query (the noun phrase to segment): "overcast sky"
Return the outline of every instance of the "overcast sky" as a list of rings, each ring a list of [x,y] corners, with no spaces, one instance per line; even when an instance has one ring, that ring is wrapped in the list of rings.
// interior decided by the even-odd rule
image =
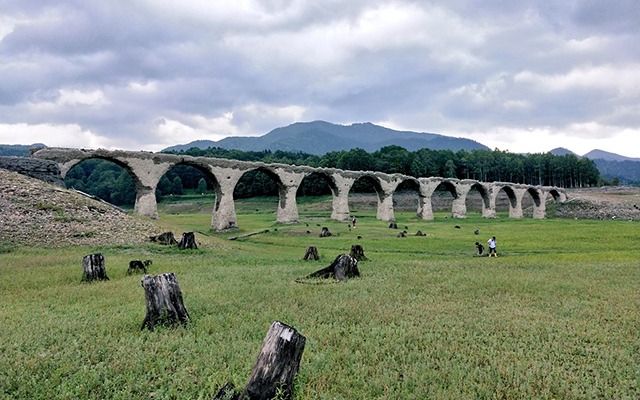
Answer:
[[[543,152],[562,146],[582,155],[595,148],[640,158],[640,0],[499,0],[386,1],[366,0],[189,0],[184,2],[160,0],[56,0],[0,0],[0,143],[137,150],[157,151],[172,145],[200,139],[218,140],[227,136],[260,136],[275,128],[302,121],[322,120],[339,124],[370,122],[391,128],[475,139],[489,147],[514,152]]]

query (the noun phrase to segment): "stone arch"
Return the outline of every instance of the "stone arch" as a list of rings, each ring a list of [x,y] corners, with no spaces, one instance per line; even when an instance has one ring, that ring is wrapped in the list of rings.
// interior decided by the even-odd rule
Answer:
[[[246,168],[243,168],[240,177],[234,187],[234,198],[241,198],[242,194],[237,191],[243,188],[239,185],[252,185],[256,183],[255,181],[260,174],[267,176],[275,186],[275,193],[268,192],[268,193],[256,191],[255,194],[262,195],[267,195],[276,194],[279,188],[282,184],[280,177],[271,169],[265,166],[250,166]],[[247,182],[247,179],[253,179],[253,181]],[[255,191],[255,187],[252,191]],[[273,188],[267,188],[270,190]]]
[[[469,205],[470,195],[472,204],[471,207],[474,211],[479,209],[481,213],[484,218],[495,218],[495,210],[492,209],[491,204],[491,196],[490,189],[482,183],[478,181],[472,181],[469,186],[469,189],[465,197],[465,204]],[[478,193],[479,199],[474,198],[474,193]],[[477,202],[479,204],[474,204]]]
[[[398,184],[393,191],[393,205],[394,209],[411,209],[413,205],[416,210],[416,215],[420,218],[420,210],[422,209],[425,199],[424,195],[420,189],[420,183],[418,179],[410,176],[402,176],[399,181]]]
[[[454,210],[455,204],[459,197],[456,185],[457,181],[452,179],[439,178],[433,180],[435,185],[433,191],[433,195],[431,198],[431,205],[433,210],[442,210],[448,208],[451,210],[451,215],[454,216]],[[451,205],[447,207],[448,199],[440,194],[444,192],[447,192],[451,194],[452,197],[451,201]]]
[[[373,206],[378,211],[379,206],[384,200],[384,192],[380,181],[374,173],[370,173],[366,173],[358,174],[350,187],[348,193],[348,202],[351,209],[355,209],[351,212],[357,212]],[[375,193],[375,199],[376,201],[375,205],[370,203],[370,196],[358,196],[354,193]],[[354,189],[361,189],[368,183],[369,187],[374,192],[355,192]]]
[[[310,172],[305,173],[296,192],[296,198],[301,195],[304,196],[321,196],[327,191],[329,192],[325,194],[331,194],[332,198],[332,202],[339,195],[339,191],[335,179],[332,174],[330,174],[323,170],[313,170]],[[313,186],[310,186],[310,182],[313,182]]]
[[[63,180],[68,188],[69,179],[77,170],[77,168],[82,168],[82,164],[97,160],[104,161],[118,166],[121,170],[125,171],[130,179],[133,186],[134,194],[133,200],[130,204],[135,206],[135,201],[137,198],[137,194],[143,185],[139,178],[128,163],[118,158],[111,157],[100,155],[96,155],[88,154],[87,157],[74,159],[66,163]],[[118,205],[122,205],[122,204],[109,196],[106,196],[100,193],[89,193],[109,202],[115,203]],[[115,191],[115,187],[111,187],[109,191]],[[79,188],[75,188],[83,191],[87,188]],[[114,181],[114,185],[118,184]]]
[[[259,165],[250,167],[245,169],[237,183],[236,186],[240,183],[241,179],[249,172],[256,171],[265,175],[276,185],[278,197],[278,202],[276,212],[276,222],[281,223],[294,223],[298,222],[298,214],[296,200],[296,192],[305,173],[293,171],[290,166],[277,164],[261,164]]]
[[[544,218],[545,211],[542,197],[542,193],[537,188],[533,187],[529,187],[524,190],[522,201],[521,199],[521,206],[523,209],[523,216],[526,208],[527,217],[529,214],[529,206],[531,206],[531,213],[530,215],[534,218]]]
[[[563,192],[557,188],[551,187],[547,188],[542,188],[543,192],[546,189],[546,193],[551,195],[553,200],[557,202],[562,203],[566,201],[567,199],[566,193]],[[545,194],[544,198],[546,202],[546,200],[547,196]]]
[[[506,184],[500,184],[496,186],[494,202],[496,213],[497,213],[501,205],[501,201],[500,196],[503,193],[506,197],[508,209],[509,217],[512,218],[522,218],[521,198],[522,194],[521,195],[522,190],[518,191],[510,185]]]
[[[214,213],[218,209],[220,204],[219,197],[221,194],[221,187],[219,181],[219,177],[211,170],[210,166],[205,163],[203,163],[196,159],[184,159],[177,162],[168,164],[166,169],[160,178],[158,185],[159,185],[162,178],[174,170],[175,168],[184,167],[192,168],[200,172],[207,181],[208,185],[211,184],[214,195],[212,202],[212,208]],[[183,182],[184,185],[195,187],[196,183],[194,182]]]

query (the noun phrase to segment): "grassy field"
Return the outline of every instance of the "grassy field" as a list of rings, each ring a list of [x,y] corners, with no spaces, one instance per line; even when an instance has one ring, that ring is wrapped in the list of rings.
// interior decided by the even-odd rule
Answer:
[[[639,222],[609,221],[507,219],[486,220],[474,215],[459,221],[437,213],[435,221],[419,221],[412,212],[396,213],[399,230],[388,229],[388,223],[376,220],[374,211],[358,211],[358,229],[350,232],[347,223],[328,220],[329,214],[310,205],[301,204],[301,224],[276,226],[274,199],[241,202],[237,207],[240,232],[219,234],[209,233],[210,213],[162,212],[161,229],[195,232],[201,248],[196,251],[180,251],[159,246],[49,249],[13,248],[0,255],[0,397],[10,399],[208,399],[228,380],[241,387],[246,383],[270,324],[277,319],[294,327],[308,339],[294,390],[296,399],[636,399],[640,397],[640,305]],[[146,308],[139,276],[126,276],[129,259],[153,259],[151,273],[175,272],[192,320],[186,328],[140,331]],[[369,260],[358,263],[362,277],[341,283],[305,284],[295,281],[329,264],[338,254],[348,253],[352,244],[362,245]],[[104,252],[110,281],[91,284],[81,283],[83,254]],[[474,257],[474,243],[497,236],[499,258]],[[319,249],[321,261],[302,261],[304,251],[313,244]],[[232,241],[227,238],[265,229],[270,232]],[[335,236],[319,239],[320,227],[327,226]],[[406,226],[408,238],[395,237]],[[426,236],[413,236],[420,229]]]

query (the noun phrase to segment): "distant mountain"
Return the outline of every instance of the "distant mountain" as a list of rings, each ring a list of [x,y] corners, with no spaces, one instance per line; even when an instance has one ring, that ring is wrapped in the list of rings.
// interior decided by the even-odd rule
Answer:
[[[575,155],[579,157],[577,154],[565,148],[560,147],[549,151],[548,153],[559,156],[570,155]]]
[[[38,144],[26,145],[10,145],[0,144],[0,156],[16,156],[25,157],[30,155],[30,149],[36,147],[47,147],[43,144],[37,143]]]
[[[203,148],[216,147],[246,151],[279,150],[301,152],[311,154],[322,155],[332,151],[349,150],[356,148],[361,148],[368,152],[373,152],[385,146],[392,145],[398,145],[410,151],[414,151],[424,148],[436,150],[450,150],[454,151],[463,150],[470,151],[476,149],[490,150],[488,147],[470,139],[457,138],[431,133],[424,133],[408,131],[399,131],[368,123],[358,123],[347,126],[334,124],[322,121],[300,122],[285,127],[277,128],[262,136],[256,137],[229,137],[216,141],[198,141],[170,147],[162,151],[183,151],[193,147]]]
[[[608,161],[640,161],[640,158],[631,158],[597,149],[595,149],[584,155],[584,157],[588,158],[593,160],[600,159]]]

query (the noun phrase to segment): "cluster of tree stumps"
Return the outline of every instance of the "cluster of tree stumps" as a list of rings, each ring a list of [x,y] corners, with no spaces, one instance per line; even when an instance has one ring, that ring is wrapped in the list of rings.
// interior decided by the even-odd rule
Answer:
[[[156,236],[150,236],[149,239],[152,242],[170,246],[177,246],[181,249],[198,249],[198,248],[194,232],[183,232],[182,235],[181,240],[178,242],[172,232],[165,232],[161,234]]]
[[[364,253],[364,248],[360,245],[352,245],[351,247],[350,254],[339,254],[330,265],[306,276],[304,279],[333,279],[341,281],[360,276],[360,272],[357,266],[358,261],[367,260],[367,258]],[[311,246],[307,248],[304,256],[304,260],[312,259],[316,260],[320,259],[317,247]],[[307,283],[300,279],[295,282],[303,283]]]
[[[294,380],[299,368],[306,341],[305,337],[286,324],[276,321],[271,326],[264,340],[256,362],[246,385],[241,391],[237,391],[233,384],[225,384],[212,399],[246,400],[261,399],[289,399],[293,396]],[[146,268],[152,264],[151,260],[131,260],[126,275],[139,271],[145,273],[141,280],[141,285],[144,290],[146,313],[140,329],[152,331],[159,325],[170,327],[187,326],[191,318],[184,304],[183,294],[174,273],[165,273],[153,276],[147,274]],[[334,279],[340,281],[359,276],[358,261],[367,259],[362,245],[352,245],[349,254],[341,254],[327,267],[308,275],[306,278]],[[103,254],[93,254],[83,257],[83,280],[90,282],[96,280],[108,280],[105,265],[105,258]],[[157,236],[150,237],[151,241],[165,245],[176,246],[182,249],[198,249],[194,232],[184,232],[179,243],[170,231]],[[310,246],[305,253],[304,259],[320,260],[320,255],[317,246]],[[323,228],[324,237],[332,236],[327,227]]]
[[[306,278],[320,278],[325,279],[332,278],[341,281],[351,278],[360,276],[360,273],[357,267],[358,260],[350,255],[346,254],[339,254],[336,258],[329,266],[306,276]]]

